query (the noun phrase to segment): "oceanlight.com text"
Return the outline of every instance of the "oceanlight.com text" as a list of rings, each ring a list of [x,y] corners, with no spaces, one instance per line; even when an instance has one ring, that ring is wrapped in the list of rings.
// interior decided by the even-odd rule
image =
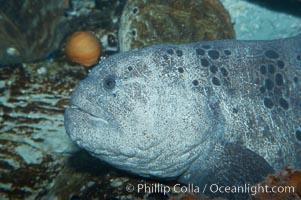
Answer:
[[[255,195],[259,193],[294,193],[296,189],[292,186],[275,186],[271,187],[267,186],[246,184],[239,186],[226,186],[215,184],[207,184],[201,188],[192,184],[185,185],[177,184],[170,186],[164,185],[159,183],[157,184],[138,184],[135,186],[129,183],[126,187],[127,192],[149,193],[160,193],[167,194],[171,192],[176,193],[209,193],[216,194],[214,193],[227,194],[242,194],[247,193],[251,195]]]

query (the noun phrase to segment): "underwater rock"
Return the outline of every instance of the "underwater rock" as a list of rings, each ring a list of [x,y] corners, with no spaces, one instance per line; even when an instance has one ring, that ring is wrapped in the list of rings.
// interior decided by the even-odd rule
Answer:
[[[57,56],[60,49],[63,45],[64,39],[74,31],[91,31],[96,33],[100,28],[106,32],[113,32],[116,36],[118,27],[120,15],[126,0],[121,0],[110,2],[103,0],[88,0],[84,1],[76,0],[56,0],[52,1],[42,0],[28,0],[22,1],[14,0],[8,1],[4,0],[0,0],[0,66],[19,63],[38,61],[47,57]]]
[[[66,7],[69,7],[68,11],[65,12],[70,16],[76,16],[78,17],[83,15],[86,16],[90,14],[95,7],[95,0],[67,0],[63,1],[69,6]]]
[[[125,4],[125,0],[110,1],[102,0],[95,0],[95,7],[89,15],[85,17],[84,13],[82,13],[80,9],[78,12],[80,13],[73,13],[77,11],[77,10],[71,9],[67,12],[72,16],[76,16],[81,13],[83,15],[82,19],[79,24],[76,24],[79,31],[76,32],[90,32],[94,34],[98,39],[101,44],[101,59],[118,52],[118,37],[117,39],[119,22],[122,11]],[[92,6],[91,1],[82,1],[76,0],[71,3],[76,2],[76,8],[81,5],[83,6],[87,4],[88,8]],[[59,52],[60,54],[56,57],[65,56],[63,52]],[[63,45],[66,49],[67,41],[69,40],[65,40],[65,45]],[[83,7],[83,10],[87,10],[87,7]],[[71,37],[71,34],[67,36]]]
[[[289,1],[273,0],[255,0],[257,1],[249,0],[221,0],[225,8],[229,11],[231,18],[236,34],[236,39],[247,40],[261,40],[274,39],[285,38],[293,36],[301,33],[301,5],[294,5],[295,9],[299,13],[297,17],[293,13],[288,13],[284,11],[289,6],[286,6],[290,4]],[[272,5],[278,6],[282,8],[277,10],[270,9],[267,7],[261,6],[255,3],[263,4],[268,1]]]
[[[184,1],[168,0],[164,1],[158,0],[129,0],[124,9],[121,19],[119,30],[119,45],[120,51],[127,51],[131,49],[137,49],[156,44],[169,43],[173,43],[178,44],[199,41],[219,39],[230,39],[235,38],[235,33],[228,13],[223,6],[218,0],[208,0],[198,1],[182,0]]]
[[[75,86],[86,74],[85,69],[52,62],[45,62],[28,65],[5,67],[0,68],[0,181],[0,199],[4,199],[8,196],[14,199],[36,198],[43,194],[45,190],[50,188],[52,183],[62,167],[63,153],[70,153],[77,149],[71,144],[69,139],[65,133],[63,119],[64,110],[67,105],[70,97],[70,93]]]
[[[70,27],[69,20],[64,15],[64,11],[66,7],[65,1],[59,0],[48,1],[46,0],[27,0],[23,1],[15,0],[1,0],[0,14],[1,18],[0,23],[0,65],[13,64],[38,60],[47,56],[59,47],[61,41],[67,32],[70,31]]]

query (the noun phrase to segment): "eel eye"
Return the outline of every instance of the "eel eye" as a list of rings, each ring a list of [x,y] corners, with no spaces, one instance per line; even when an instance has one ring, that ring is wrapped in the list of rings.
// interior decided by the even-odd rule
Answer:
[[[114,76],[107,76],[104,80],[103,84],[105,89],[111,90],[114,89],[116,85],[116,81]]]

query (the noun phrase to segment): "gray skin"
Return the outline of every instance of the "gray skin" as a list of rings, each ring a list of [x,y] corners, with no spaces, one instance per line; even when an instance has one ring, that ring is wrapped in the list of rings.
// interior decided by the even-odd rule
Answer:
[[[215,183],[230,186],[248,183],[253,184],[262,180],[263,176],[290,165],[301,168],[301,35],[292,38],[267,41],[213,41],[179,45],[160,45],[112,56],[103,61],[93,69],[87,78],[80,83],[71,98],[72,108],[68,108],[65,113],[65,125],[67,133],[76,144],[98,158],[111,164],[116,167],[142,176],[172,179],[188,184],[193,184],[201,187],[207,184]]]

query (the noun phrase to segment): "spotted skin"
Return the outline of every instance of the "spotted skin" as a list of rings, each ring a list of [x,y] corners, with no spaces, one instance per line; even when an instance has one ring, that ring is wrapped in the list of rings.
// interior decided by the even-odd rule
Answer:
[[[66,132],[75,143],[100,159],[108,162],[118,168],[143,176],[177,179],[182,182],[202,186],[209,183],[213,183],[233,185],[258,182],[269,173],[283,168],[288,164],[301,168],[301,35],[292,38],[267,41],[215,41],[178,45],[160,45],[112,56],[95,67],[86,79],[82,81],[72,95],[71,102],[76,108],[68,108],[65,113],[65,122]],[[242,198],[234,195],[233,199]]]

